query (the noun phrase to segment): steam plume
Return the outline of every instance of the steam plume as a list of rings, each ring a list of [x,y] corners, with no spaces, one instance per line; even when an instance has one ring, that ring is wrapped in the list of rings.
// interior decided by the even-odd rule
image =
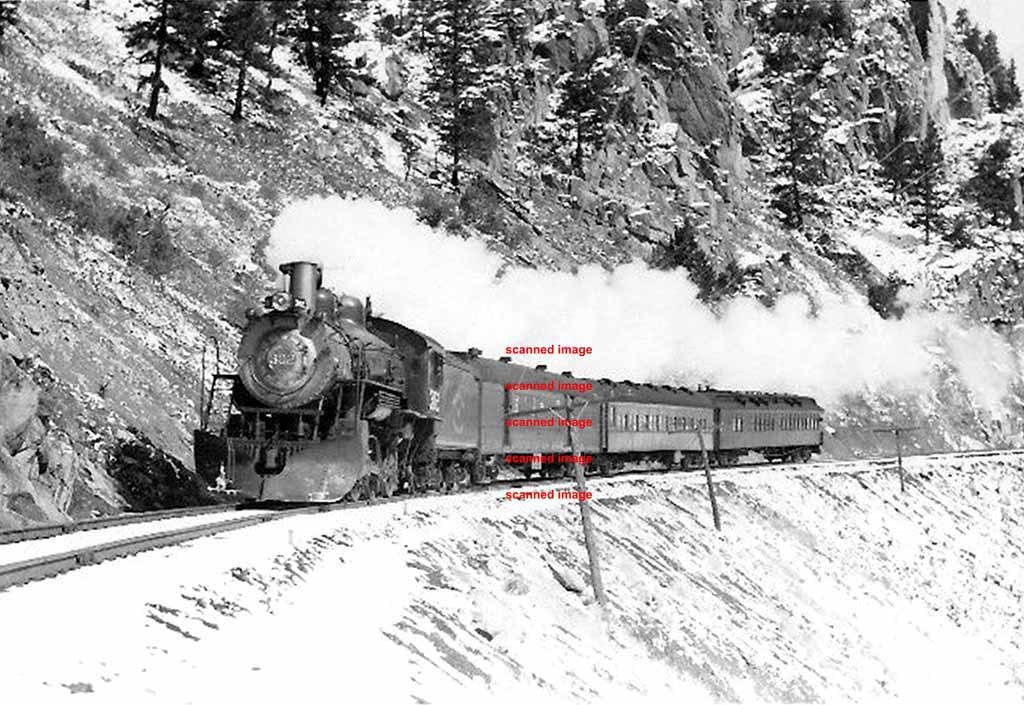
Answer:
[[[324,264],[326,283],[336,291],[372,297],[374,311],[430,335],[452,350],[477,346],[493,358],[504,354],[506,345],[573,345],[594,347],[592,356],[516,357],[525,364],[547,363],[554,372],[569,368],[578,375],[682,384],[709,383],[725,388],[789,391],[813,395],[828,406],[845,394],[869,392],[914,393],[928,391],[940,366],[952,366],[982,407],[1000,408],[1012,381],[1019,378],[1018,359],[1012,347],[992,330],[962,323],[951,316],[910,310],[901,320],[884,320],[862,302],[821,301],[816,316],[803,296],[785,296],[771,309],[752,299],[734,299],[718,317],[697,299],[697,290],[683,270],[657,271],[635,262],[608,272],[596,265],[583,267],[575,274],[511,267],[481,242],[445,234],[417,221],[410,209],[390,208],[369,199],[313,198],[287,206],[274,224],[267,256],[273,263],[306,258]]]

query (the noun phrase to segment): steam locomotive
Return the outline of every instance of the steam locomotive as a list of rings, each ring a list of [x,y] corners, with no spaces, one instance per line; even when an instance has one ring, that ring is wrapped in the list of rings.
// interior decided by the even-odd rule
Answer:
[[[448,351],[432,338],[396,322],[377,317],[358,298],[337,295],[322,286],[321,267],[308,261],[281,265],[286,285],[250,311],[237,354],[238,368],[233,374],[216,373],[201,395],[200,428],[195,431],[195,467],[205,478],[219,477],[243,495],[261,501],[329,502],[490,482],[501,474],[561,476],[579,461],[603,472],[638,463],[674,467],[698,466],[705,452],[713,464],[732,465],[752,450],[771,460],[808,460],[823,445],[822,408],[808,396],[676,387],[575,378],[572,374],[484,358],[479,350]],[[216,398],[222,399],[223,422],[213,423]]]

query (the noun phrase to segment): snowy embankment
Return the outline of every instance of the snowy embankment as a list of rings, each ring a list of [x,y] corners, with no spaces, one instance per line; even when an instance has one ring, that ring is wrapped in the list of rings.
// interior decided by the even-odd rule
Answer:
[[[1024,459],[910,460],[907,494],[900,495],[896,478],[877,469],[824,473],[723,472],[718,488],[724,531],[714,533],[700,475],[593,481],[594,509],[610,603],[605,614],[590,600],[577,506],[555,500],[509,501],[500,493],[431,498],[272,523],[88,568],[54,579],[0,593],[4,692],[37,696],[90,693],[103,702],[335,701],[372,693],[376,702],[551,701],[856,701],[892,697],[918,701],[1018,701],[1024,690],[1024,519]]]

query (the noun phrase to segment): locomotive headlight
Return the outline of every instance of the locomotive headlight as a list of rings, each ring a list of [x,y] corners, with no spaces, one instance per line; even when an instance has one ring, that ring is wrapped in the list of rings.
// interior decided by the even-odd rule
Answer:
[[[293,303],[293,297],[287,292],[281,291],[274,294],[270,297],[270,307],[279,312],[284,312],[290,309]]]

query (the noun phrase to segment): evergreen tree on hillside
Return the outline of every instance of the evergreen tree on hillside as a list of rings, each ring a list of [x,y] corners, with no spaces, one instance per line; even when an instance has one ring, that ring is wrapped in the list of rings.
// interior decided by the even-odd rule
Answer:
[[[894,197],[901,193],[909,178],[912,170],[912,157],[915,148],[913,120],[911,111],[907,107],[897,106],[890,140],[882,142],[881,148],[883,151],[879,160],[883,177],[889,184]]]
[[[313,81],[315,94],[323,105],[352,74],[352,67],[344,54],[345,48],[358,37],[358,29],[355,22],[365,9],[362,0],[302,0],[293,30],[297,43],[295,50],[297,57],[309,72]]]
[[[925,232],[925,245],[930,244],[932,235],[944,231],[940,210],[943,200],[942,185],[942,170],[944,159],[940,135],[934,122],[929,118],[924,139],[914,143],[909,162],[911,179],[906,186],[905,192],[911,208],[911,224],[917,227],[923,227]]]
[[[848,39],[852,36],[853,26],[848,7],[842,0],[778,0],[773,13],[770,16],[771,29],[775,32],[817,37],[825,35],[838,39]]]
[[[953,25],[960,35],[964,46],[978,61],[986,75],[986,80],[990,89],[989,96],[989,109],[995,112],[1005,112],[1019,105],[1021,101],[1020,91],[1017,80],[1015,63],[1012,59],[1008,67],[1004,62],[998,48],[998,36],[992,31],[983,34],[964,9],[959,9]]]
[[[153,120],[157,117],[160,94],[167,86],[163,81],[163,72],[170,52],[176,44],[176,39],[169,30],[170,0],[136,0],[135,7],[145,12],[145,16],[125,29],[127,47],[139,51],[138,59],[142,64],[152,64],[152,73],[141,78],[138,86],[149,85],[150,93],[146,116]]]
[[[206,63],[218,50],[218,31],[217,14],[220,3],[216,0],[136,0],[133,6],[143,14],[143,18],[124,28],[128,48],[134,50],[140,63],[152,65],[151,72],[140,80],[139,86],[149,85],[150,93],[146,115],[152,119],[157,116],[160,95],[167,87],[163,80],[163,72],[169,68],[184,68],[189,75],[206,81],[213,77]]]
[[[262,64],[270,36],[270,22],[267,12],[268,3],[243,0],[235,0],[226,7],[221,23],[225,47],[232,52],[237,68],[237,73],[232,120],[238,121],[242,119],[247,73],[250,66]]]
[[[266,42],[267,48],[264,64],[268,79],[265,91],[269,94],[272,89],[274,79],[281,73],[273,59],[277,47],[286,43],[288,29],[296,21],[298,9],[298,3],[289,1],[285,2],[278,1],[266,2],[266,14],[269,27]]]
[[[487,26],[484,32],[490,32],[493,39],[492,57],[494,80],[500,86],[509,103],[513,103],[524,86],[529,84],[532,69],[530,60],[531,49],[526,41],[526,36],[533,23],[532,10],[520,0],[495,0],[487,17]]]
[[[489,16],[489,23],[497,36],[501,37],[501,44],[503,59],[506,64],[514,64],[519,62],[525,51],[524,39],[532,24],[530,8],[520,0],[496,0]]]
[[[16,24],[18,20],[18,7],[21,0],[0,0],[0,47],[2,47],[6,30]]]
[[[184,2],[171,2],[168,12],[168,25],[174,39],[173,44],[174,52],[170,59],[171,65],[184,67],[188,76],[201,81],[212,81],[216,76],[207,63],[208,59],[216,58],[221,44],[220,28],[218,18],[223,3],[218,0],[188,0]]]
[[[685,269],[690,279],[698,288],[698,299],[707,303],[720,300],[738,291],[743,285],[746,272],[731,260],[726,263],[724,271],[718,272],[711,260],[698,241],[698,227],[691,216],[686,215],[675,226],[671,239],[654,257],[652,264],[657,269]]]
[[[995,112],[1006,112],[1013,109],[1021,104],[1021,92],[1017,80],[1017,71],[1015,62],[1012,58],[1007,67],[999,66],[991,77],[992,89],[990,96],[990,107]]]
[[[978,56],[982,43],[982,35],[980,30],[974,23],[967,10],[961,7],[957,12],[954,22],[954,28],[961,38],[964,46],[971,54]]]
[[[571,162],[573,170],[579,177],[584,175],[584,158],[602,146],[605,139],[607,125],[615,111],[619,82],[619,69],[616,63],[608,57],[598,56],[586,61],[578,61],[571,72],[563,76],[557,84],[561,92],[553,114],[561,121],[573,147]]]
[[[822,214],[824,202],[817,189],[825,183],[826,176],[822,151],[822,137],[824,130],[824,120],[813,112],[812,103],[803,89],[788,85],[784,90],[779,110],[782,126],[780,137],[781,147],[776,155],[777,161],[770,171],[771,183],[771,205],[778,212],[783,223],[790,228],[802,229],[806,223],[807,218]]]
[[[975,172],[964,188],[965,195],[975,201],[981,210],[988,214],[990,224],[999,226],[1009,224],[1015,227],[1019,226],[1015,205],[1012,183],[1009,172],[1009,163],[1012,152],[1012,146],[1008,138],[1000,138],[988,147],[975,166]]]
[[[427,101],[431,108],[430,118],[440,137],[440,150],[451,159],[450,183],[458,188],[463,163],[466,156],[487,156],[493,148],[493,111],[489,101],[487,62],[490,48],[485,33],[487,0],[422,0],[419,17],[425,48],[431,60],[427,68]]]

